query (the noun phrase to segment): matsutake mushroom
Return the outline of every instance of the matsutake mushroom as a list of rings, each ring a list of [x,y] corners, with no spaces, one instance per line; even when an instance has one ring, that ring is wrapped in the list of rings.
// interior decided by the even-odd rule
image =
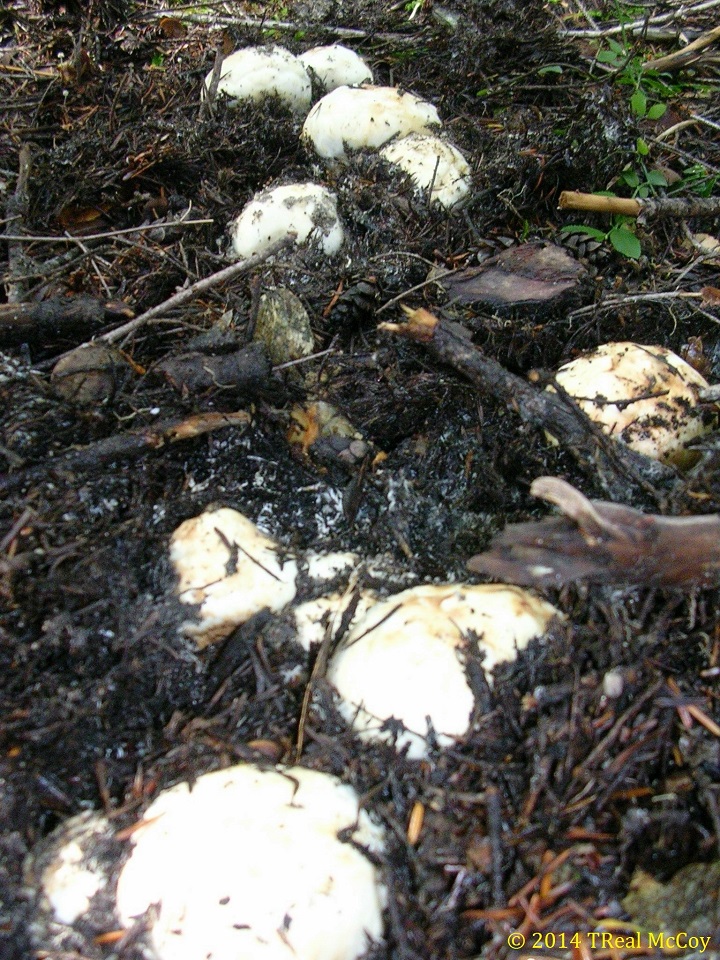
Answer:
[[[66,822],[27,859],[26,878],[38,892],[31,933],[39,951],[61,944],[84,953],[82,937],[94,929],[144,929],[152,960],[196,960],[209,957],[256,960],[355,960],[382,937],[386,891],[376,862],[385,847],[384,829],[362,808],[355,790],[331,775],[298,767],[262,767],[247,763],[208,773],[160,792],[131,833],[131,852],[125,863],[114,825],[103,815],[84,813]]]
[[[325,91],[329,92],[341,86],[350,86],[373,82],[372,72],[366,63],[356,52],[341,44],[334,44],[314,47],[299,55],[298,59],[310,74],[314,74]]]
[[[176,592],[181,602],[196,608],[196,615],[182,624],[182,632],[193,639],[202,648],[227,636],[232,630],[263,610],[279,612],[296,598],[298,575],[319,590],[332,583],[357,563],[357,556],[351,552],[305,553],[299,558],[284,549],[240,512],[226,506],[208,510],[181,523],[171,537],[170,559],[177,577]]]
[[[483,655],[482,664],[487,676],[496,664],[514,659],[530,640],[543,635],[553,617],[561,615],[552,605],[517,587],[504,585],[455,585],[443,586],[429,585],[414,587],[373,605],[365,616],[355,623],[329,662],[328,677],[340,696],[339,709],[361,739],[394,741],[398,749],[406,748],[410,759],[427,756],[430,726],[439,746],[449,746],[468,732],[475,700],[463,664],[467,655]],[[394,740],[392,720],[399,721],[404,728]]]
[[[470,190],[470,167],[461,153],[452,145],[435,136],[414,133],[396,140],[381,149],[380,154],[389,164],[397,167],[410,177],[417,193],[428,195],[428,200],[449,210],[460,202]]]
[[[329,93],[316,103],[308,115],[303,128],[302,137],[320,157],[327,159],[345,157],[348,151],[379,148],[393,138],[415,132],[428,133],[441,126],[436,108],[431,104],[410,93],[391,87],[355,87],[341,86]]]
[[[276,95],[295,113],[305,113],[311,105],[311,84],[306,69],[298,58],[281,46],[246,47],[229,55],[222,62],[217,90],[218,95],[225,96],[234,104],[247,100],[258,101]],[[205,79],[202,92],[205,98],[211,87],[213,74],[212,70]]]
[[[298,245],[310,245],[319,247],[328,257],[338,252],[344,241],[344,231],[338,215],[335,195],[325,188],[312,182],[279,186],[256,194],[230,226],[231,244],[232,251],[237,258],[245,259],[264,253],[278,242],[286,238]]]
[[[634,450],[647,456],[682,468],[692,465],[697,456],[686,448],[688,443],[710,429],[710,420],[698,404],[698,392],[709,385],[704,378],[686,362],[665,347],[640,345],[630,342],[607,343],[562,366],[555,375],[556,382],[589,418],[607,433],[622,441]]]

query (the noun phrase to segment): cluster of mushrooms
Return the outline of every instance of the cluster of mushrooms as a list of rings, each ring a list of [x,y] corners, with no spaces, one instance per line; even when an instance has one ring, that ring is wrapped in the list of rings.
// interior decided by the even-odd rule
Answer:
[[[471,168],[455,146],[436,135],[442,125],[435,107],[410,93],[391,87],[372,86],[372,71],[354,51],[338,44],[310,49],[298,58],[280,46],[241,49],[224,60],[215,90],[235,104],[275,96],[297,115],[307,114],[300,137],[325,162],[340,162],[350,151],[377,150],[386,162],[409,176],[418,192],[428,194],[430,201],[450,210],[469,193]],[[329,256],[338,253],[344,241],[344,230],[337,211],[336,197],[325,187],[317,183],[305,182],[279,186],[259,192],[230,225],[232,253],[242,259],[267,252],[274,244],[292,235],[297,245],[312,244]],[[312,87],[311,76],[326,94],[311,109]],[[205,96],[213,87],[213,73],[209,73],[204,84]]]
[[[111,824],[100,814],[85,814],[64,825],[28,868],[30,882],[41,890],[42,943],[85,922],[94,899],[114,884],[116,918],[122,928],[144,921],[155,960],[210,958],[254,960],[354,960],[383,936],[383,912],[387,896],[380,865],[387,840],[382,826],[362,808],[355,790],[331,776],[297,767],[238,765],[165,790],[155,799],[130,837],[131,851],[118,874],[92,852],[99,839],[112,836]],[[201,652],[265,609],[287,619],[293,641],[306,650],[333,636],[326,676],[336,691],[339,712],[360,740],[385,742],[418,762],[464,739],[476,718],[477,707],[466,669],[467,655],[481,656],[489,684],[494,666],[511,660],[534,639],[542,639],[561,612],[529,591],[510,584],[417,584],[386,597],[364,589],[358,598],[348,586],[360,561],[354,553],[298,554],[288,551],[237,510],[221,506],[184,521],[171,537],[170,559],[177,577],[177,596],[188,611],[181,634]],[[393,88],[372,86],[372,72],[352,50],[336,45],[312,49],[298,58],[278,46],[241,50],[225,59],[219,76],[209,75],[204,86],[236,102],[276,95],[305,118],[302,137],[322,159],[334,162],[351,150],[373,149],[412,178],[416,188],[450,211],[470,190],[469,165],[455,147],[434,135],[441,123],[433,105]],[[555,381],[604,432],[644,454],[683,467],[693,458],[686,445],[710,427],[697,402],[706,381],[682,359],[659,347],[616,342],[563,366]],[[276,187],[258,194],[231,224],[232,250],[238,258],[254,256],[290,234],[298,244],[314,243],[330,256],[342,247],[344,233],[333,195],[322,184],[306,183]],[[327,94],[311,107],[312,75]]]

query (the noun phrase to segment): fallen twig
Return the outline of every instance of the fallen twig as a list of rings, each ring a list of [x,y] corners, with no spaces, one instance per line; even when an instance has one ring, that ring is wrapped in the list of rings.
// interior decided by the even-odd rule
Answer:
[[[219,413],[214,412],[201,414],[181,420],[163,420],[146,427],[106,438],[84,447],[70,450],[39,465],[8,474],[0,478],[0,492],[15,489],[28,483],[48,479],[48,475],[59,475],[102,468],[112,461],[135,459],[147,452],[159,449],[167,444],[195,438],[201,435],[229,426],[247,426],[251,421],[251,414],[242,411]]]
[[[110,343],[127,336],[153,320],[188,302],[207,290],[220,285],[256,267],[293,242],[295,238],[291,236],[276,242],[263,253],[235,263],[200,280],[184,289],[125,324],[98,337],[97,341]]]
[[[666,56],[653,60],[649,60],[642,64],[642,70],[666,71],[678,69],[688,65],[698,59],[700,52],[720,37],[720,25],[703,34],[680,50]]]
[[[653,16],[645,16],[634,21],[620,23],[602,28],[598,27],[587,29],[568,29],[560,31],[563,36],[579,38],[598,38],[610,36],[640,33],[644,36],[652,37],[651,29],[684,21],[692,15],[720,6],[720,0],[703,0],[705,1],[687,6],[683,5],[669,12]],[[669,39],[676,35],[668,35]]]
[[[158,221],[129,228],[125,228],[94,234],[80,236],[64,235],[53,236],[49,235],[5,234],[5,239],[26,243],[34,242],[51,243],[85,244],[90,241],[113,238],[130,234],[146,232],[156,230],[160,227],[169,227],[173,228],[180,227],[213,224],[214,219],[204,219],[186,220],[180,219],[169,221]]]
[[[671,487],[677,476],[672,469],[604,436],[577,406],[564,399],[558,386],[555,393],[537,388],[520,377],[513,374],[473,345],[466,330],[458,324],[438,319],[425,309],[411,310],[404,306],[409,322],[405,324],[381,323],[378,329],[406,336],[424,344],[439,360],[449,364],[465,376],[482,392],[491,394],[517,412],[524,421],[557,437],[576,455],[585,468],[599,475],[609,493],[620,498],[627,496],[628,482],[639,487],[659,503],[663,500],[658,488]]]
[[[713,197],[707,198],[696,197],[688,198],[633,199],[592,194],[573,191],[563,191],[560,195],[558,205],[560,209],[574,209],[638,217],[643,220],[665,217],[683,218],[698,216],[717,216],[720,212],[720,198]]]
[[[568,483],[558,478],[540,477],[532,484],[530,493],[560,507],[564,517],[552,517],[542,521],[509,525],[493,542],[490,550],[471,559],[467,566],[473,571],[519,584],[559,586],[577,580],[634,585],[674,587],[695,584],[706,586],[716,582],[720,573],[720,516],[668,517],[648,514],[619,504],[590,500]]]
[[[34,336],[65,335],[80,328],[85,336],[90,329],[106,324],[110,318],[126,319],[133,314],[126,305],[120,302],[102,302],[87,294],[71,298],[55,297],[40,302],[0,304],[0,335],[10,336],[14,335],[26,338]]]

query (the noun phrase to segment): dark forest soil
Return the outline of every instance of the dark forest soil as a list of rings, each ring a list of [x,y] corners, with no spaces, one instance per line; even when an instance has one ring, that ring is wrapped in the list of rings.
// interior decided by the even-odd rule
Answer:
[[[571,250],[586,272],[568,295],[545,306],[455,305],[429,280],[431,268],[470,267],[528,240],[561,244],[564,223],[610,226],[600,216],[558,211],[559,191],[611,189],[643,139],[652,146],[646,165],[683,179],[699,163],[710,177],[720,174],[717,54],[700,62],[657,122],[633,114],[627,89],[591,63],[598,44],[566,32],[589,26],[569,5],[507,0],[420,5],[321,2],[265,11],[283,23],[264,25],[261,3],[159,11],[150,5],[97,0],[87,5],[10,3],[0,13],[0,94],[5,122],[0,144],[0,178],[6,233],[47,239],[2,242],[6,305],[0,304],[0,490],[0,958],[36,956],[28,935],[34,892],[21,883],[24,857],[55,827],[82,809],[106,809],[121,828],[133,823],[159,788],[256,755],[252,741],[274,741],[280,759],[293,761],[306,682],[282,683],[288,668],[312,665],[293,645],[273,645],[274,618],[263,617],[200,653],[182,636],[167,543],[176,526],[214,503],[239,509],[291,550],[351,549],[384,572],[365,582],[385,594],[414,583],[465,579],[466,565],[505,525],[547,513],[528,491],[536,476],[563,476],[590,497],[611,499],[605,480],[568,448],[551,444],[500,397],[483,394],[417,344],[377,331],[379,321],[404,319],[396,299],[465,325],[477,346],[516,375],[546,370],[609,339],[661,344],[693,359],[711,383],[720,380],[720,313],[712,300],[677,296],[717,285],[718,263],[698,255],[687,235],[720,232],[720,218],[668,219],[637,227],[643,254],[637,260],[585,241]],[[391,746],[361,746],[335,715],[328,683],[316,679],[299,762],[353,783],[395,838],[386,866],[391,903],[380,958],[508,956],[507,933],[521,928],[532,947],[535,931],[591,931],[606,919],[628,919],[627,891],[639,867],[663,884],[683,867],[720,858],[719,628],[718,588],[663,589],[579,584],[544,592],[567,616],[545,640],[496,670],[468,738],[420,763],[398,756]],[[379,83],[400,85],[436,104],[449,136],[471,161],[474,187],[464,208],[451,216],[428,206],[370,154],[327,168],[299,144],[299,121],[278,104],[200,112],[199,89],[219,50],[277,41],[297,53],[337,39],[365,56]],[[225,228],[254,192],[267,185],[306,179],[321,181],[335,192],[349,239],[337,258],[293,250],[202,294],[117,341],[125,360],[103,372],[92,403],[61,395],[49,376],[56,358],[227,265]],[[310,314],[317,358],[270,372],[261,362],[249,385],[175,389],[157,365],[191,349],[213,355],[246,346],[262,292],[278,285],[293,290]],[[710,450],[691,473],[662,488],[621,478],[623,502],[656,513],[710,513],[720,510],[717,454]],[[368,456],[353,463],[333,446],[290,444],[286,437],[295,404],[323,399],[343,412],[367,445]],[[173,442],[156,426],[243,409],[251,421]],[[668,915],[673,930],[720,925],[717,894],[698,920],[689,902]],[[677,26],[696,36],[714,26],[711,13],[689,12]],[[425,809],[423,828],[414,846],[406,840],[408,817],[418,801]],[[22,147],[29,158],[26,204],[16,190]],[[694,114],[710,119],[663,139],[653,138]],[[649,58],[677,47],[634,37]],[[89,943],[83,955],[103,958],[115,948]],[[51,304],[24,320],[17,304]],[[614,24],[615,5],[597,3]]]

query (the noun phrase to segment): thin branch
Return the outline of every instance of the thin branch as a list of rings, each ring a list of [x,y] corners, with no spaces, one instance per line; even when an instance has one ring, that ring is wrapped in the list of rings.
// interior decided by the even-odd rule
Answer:
[[[661,58],[647,61],[641,66],[643,70],[668,71],[682,68],[697,59],[700,52],[720,37],[720,25],[702,35],[692,42],[688,44],[680,50]]]
[[[91,241],[111,238],[131,234],[156,230],[160,227],[169,227],[173,228],[185,226],[206,225],[215,223],[213,219],[184,220],[180,219],[176,221],[160,221],[131,228],[126,228],[95,234],[79,236],[63,235],[65,236],[19,235],[4,234],[4,239],[27,243],[37,242],[50,243],[70,243],[79,244]]]
[[[181,306],[205,292],[257,267],[294,241],[294,236],[286,237],[270,246],[265,252],[233,264],[199,281],[184,289],[125,324],[98,337],[95,342],[111,343],[129,335],[155,319]]]

